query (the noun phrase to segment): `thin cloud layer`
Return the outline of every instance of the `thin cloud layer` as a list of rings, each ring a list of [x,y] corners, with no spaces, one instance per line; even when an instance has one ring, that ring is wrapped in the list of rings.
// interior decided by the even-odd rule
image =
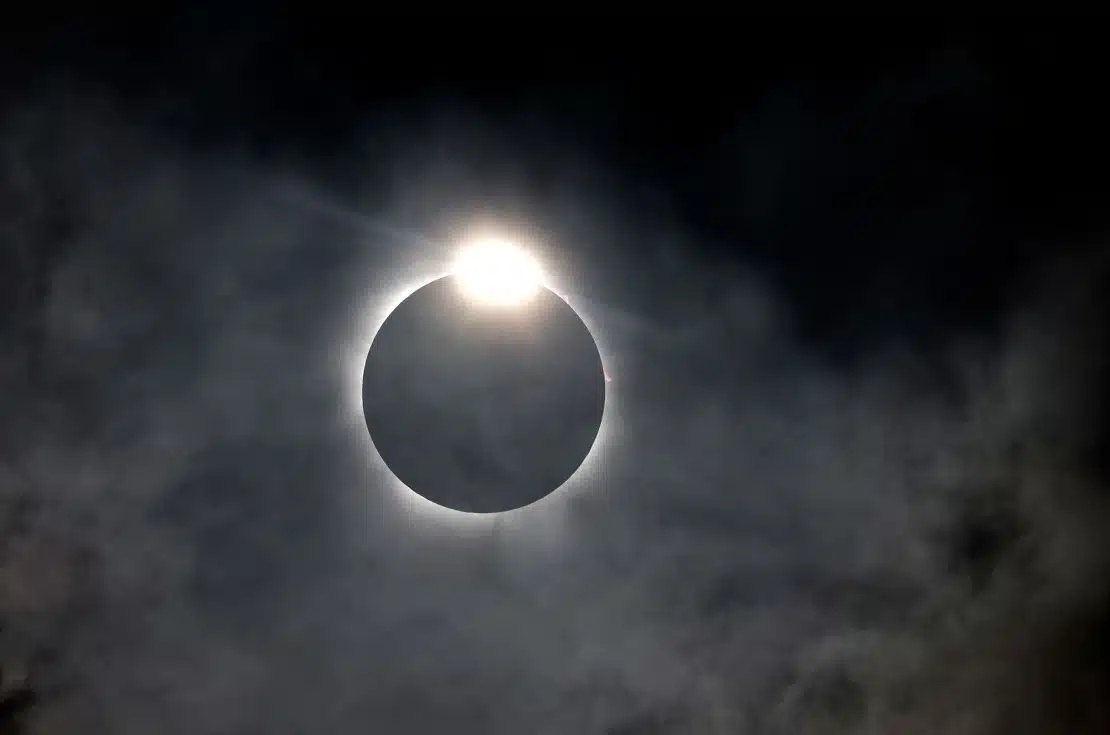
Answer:
[[[243,157],[233,163],[170,144],[107,106],[62,95],[6,120],[0,181],[4,194],[3,460],[0,464],[0,657],[6,674],[23,668],[40,701],[26,716],[30,732],[276,733],[308,731],[600,733],[1096,732],[1106,716],[1090,694],[1104,678],[1105,498],[1089,458],[1098,375],[1098,269],[1084,266],[1028,290],[998,341],[958,335],[927,352],[881,343],[847,367],[825,361],[803,337],[794,306],[760,267],[719,269],[668,214],[637,211],[607,192],[611,183],[570,151],[547,192],[533,193],[481,123],[413,132],[399,154],[366,162],[368,185],[345,200]],[[477,204],[476,178],[519,223],[542,209],[534,231],[551,253],[573,241],[560,264],[574,304],[600,336],[615,402],[606,453],[584,487],[485,528],[467,530],[410,512],[363,457],[365,428],[349,416],[349,361],[368,337],[358,331],[380,290],[383,301],[428,249],[414,233],[449,234]]]

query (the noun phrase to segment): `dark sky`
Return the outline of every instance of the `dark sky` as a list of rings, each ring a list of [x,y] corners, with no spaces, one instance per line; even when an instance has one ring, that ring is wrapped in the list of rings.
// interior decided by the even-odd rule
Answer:
[[[38,700],[23,719],[29,733],[522,733],[582,735],[899,732],[1037,733],[1110,731],[1110,604],[1105,394],[1106,173],[1103,30],[1093,19],[948,23],[937,20],[465,16],[414,20],[296,15],[251,4],[201,4],[125,19],[88,11],[47,27],[2,30],[0,74],[0,697],[29,688]],[[605,442],[577,489],[488,526],[413,512],[372,468],[352,389],[375,319],[403,283],[423,277],[435,247],[478,219],[532,235],[595,333],[614,381]]]

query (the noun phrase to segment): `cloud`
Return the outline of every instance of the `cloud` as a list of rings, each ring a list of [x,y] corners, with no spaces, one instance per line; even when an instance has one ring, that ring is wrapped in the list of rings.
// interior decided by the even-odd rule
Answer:
[[[274,196],[289,180],[270,166],[172,145],[105,105],[68,94],[36,102],[6,123],[0,184],[6,189],[4,371],[3,547],[0,580],[3,662],[26,662],[40,695],[31,731],[274,733],[303,731],[631,733],[1045,731],[1085,711],[1084,688],[1102,676],[1096,652],[1105,552],[1100,477],[1085,473],[1099,324],[1082,298],[1062,299],[1058,283],[1029,295],[1003,341],[955,340],[924,353],[880,343],[849,367],[831,365],[802,340],[795,307],[758,266],[719,268],[667,214],[648,215],[606,192],[609,180],[570,153],[545,196],[530,194],[512,154],[483,138],[480,122],[449,133],[447,113],[388,158],[364,163],[371,184],[345,202],[303,184],[341,212],[378,211],[398,229],[440,235],[483,197],[465,193],[476,178],[521,221],[543,209],[545,242],[579,242],[560,265],[580,291],[570,296],[601,337],[616,399],[611,441],[590,487],[471,534],[410,515],[361,457],[363,428],[347,415],[348,361],[364,339],[368,291],[395,287],[417,245],[388,236],[363,214],[339,217]],[[607,259],[610,275],[585,277]],[[1074,275],[1057,279],[1074,295]],[[500,173],[483,179],[478,162]]]

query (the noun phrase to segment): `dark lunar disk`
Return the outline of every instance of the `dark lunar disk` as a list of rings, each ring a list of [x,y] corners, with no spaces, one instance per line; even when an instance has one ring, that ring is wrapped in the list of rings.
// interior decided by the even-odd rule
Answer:
[[[604,373],[599,351],[585,324],[563,299],[544,288],[522,306],[502,307],[478,304],[462,293],[453,277],[442,278],[422,287],[406,299],[387,318],[371,344],[363,375],[363,407],[368,430],[384,463],[410,489],[438,505],[465,512],[494,513],[527,506],[555,490],[574,474],[589,452],[601,425],[605,396]]]

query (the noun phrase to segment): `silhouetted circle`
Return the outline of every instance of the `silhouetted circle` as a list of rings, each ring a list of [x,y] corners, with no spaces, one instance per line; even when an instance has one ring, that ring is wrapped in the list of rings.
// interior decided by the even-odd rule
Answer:
[[[574,310],[559,296],[543,288],[525,304],[509,307],[483,305],[468,299],[451,276],[434,281],[413,293],[389,315],[372,342],[363,374],[363,404],[366,424],[378,453],[394,475],[412,491],[441,506],[466,512],[493,513],[524,507],[553,492],[573,475],[589,453],[601,426],[605,397],[605,379],[600,354],[590,332]]]

